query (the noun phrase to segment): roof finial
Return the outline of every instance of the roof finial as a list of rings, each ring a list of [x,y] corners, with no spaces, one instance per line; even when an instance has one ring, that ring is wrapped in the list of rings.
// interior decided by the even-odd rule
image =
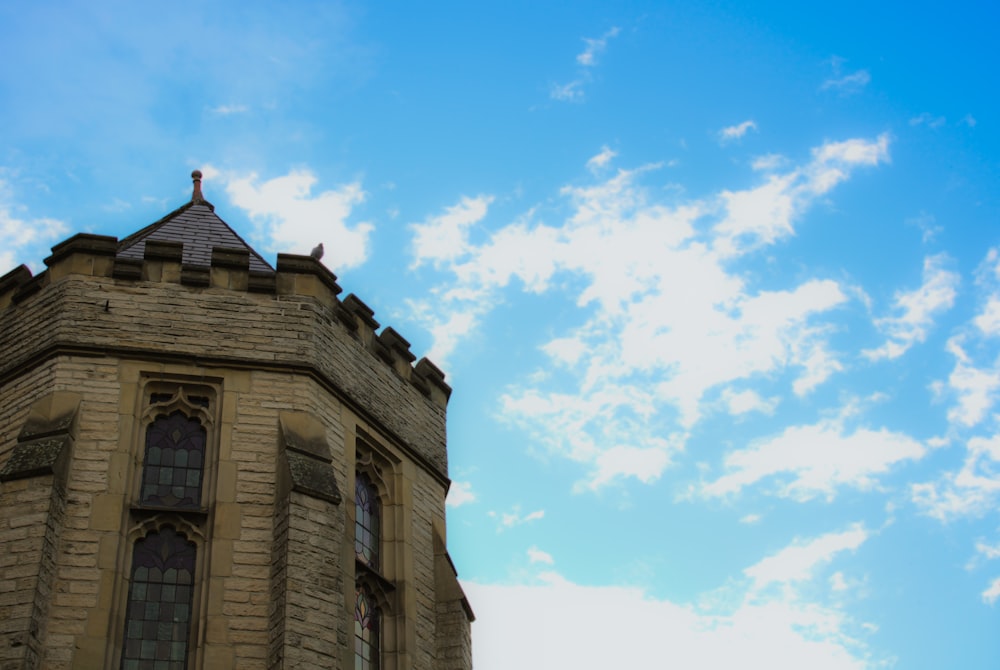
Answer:
[[[199,170],[194,170],[191,175],[193,180],[193,186],[192,203],[198,204],[205,202],[201,188],[202,172]]]

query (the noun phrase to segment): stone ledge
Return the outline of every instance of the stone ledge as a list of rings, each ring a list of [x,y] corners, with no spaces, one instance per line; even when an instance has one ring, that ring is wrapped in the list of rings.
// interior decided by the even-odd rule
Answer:
[[[116,256],[118,241],[116,237],[83,233],[79,233],[51,247],[52,254],[43,261],[47,267],[51,267],[70,255],[78,253],[99,256]]]
[[[0,472],[0,481],[8,481],[55,473],[56,464],[70,440],[68,434],[54,437],[46,438],[17,444],[14,448],[9,459]]]

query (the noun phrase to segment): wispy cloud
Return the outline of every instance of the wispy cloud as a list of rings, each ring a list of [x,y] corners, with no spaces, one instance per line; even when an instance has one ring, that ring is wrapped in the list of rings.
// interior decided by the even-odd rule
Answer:
[[[994,313],[1000,300],[1000,249],[989,250],[976,272],[975,288],[979,294],[981,310],[946,343],[946,350],[955,358],[955,364],[947,379],[932,386],[938,395],[951,401],[947,416],[953,436],[964,436],[959,441],[965,451],[959,469],[942,472],[936,479],[911,485],[913,501],[928,515],[944,522],[958,518],[978,516],[995,510],[1000,502],[1000,433],[997,429],[999,416],[993,411],[1000,396],[1000,360],[991,344],[1000,333],[1000,325],[996,322]]]
[[[973,322],[978,333],[987,338],[1000,337],[1000,248],[991,248],[976,273],[977,277],[976,284],[983,293],[982,307],[979,313],[974,317]]]
[[[941,394],[948,394],[954,397],[955,403],[948,411],[948,420],[959,427],[969,428],[975,426],[984,420],[996,402],[1000,388],[1000,360],[981,363],[965,349],[966,335],[957,335],[948,340],[946,348],[955,358],[955,365],[945,384],[936,384],[935,389]]]
[[[621,30],[617,27],[613,27],[598,38],[583,38],[585,45],[585,50],[576,56],[576,61],[580,68],[578,76],[566,83],[552,83],[549,88],[549,95],[551,99],[563,102],[581,103],[585,98],[584,86],[592,80],[592,71],[598,63],[598,58],[606,49],[609,40],[617,36]]]
[[[963,517],[975,517],[995,510],[1000,500],[1000,434],[988,438],[974,437],[967,441],[965,457],[961,468],[957,471],[944,473],[937,481],[915,484],[910,488],[914,502],[928,515],[944,522]]]
[[[116,197],[109,203],[103,206],[103,210],[110,212],[122,212],[131,208],[131,203],[128,202]]]
[[[876,327],[888,336],[888,340],[882,347],[863,351],[864,355],[873,360],[898,358],[916,344],[924,341],[936,317],[950,309],[954,303],[960,279],[958,274],[944,269],[950,260],[946,253],[924,258],[922,286],[912,291],[896,293],[893,311],[897,314],[875,320]]]
[[[861,524],[855,524],[845,531],[829,533],[809,540],[796,540],[793,544],[747,568],[742,572],[753,580],[753,590],[760,590],[772,584],[784,584],[812,579],[819,567],[828,563],[840,552],[857,550],[868,538],[869,534]]]
[[[532,545],[527,551],[529,562],[533,564],[539,563],[549,565],[553,565],[555,561],[552,555]]]
[[[787,166],[789,162],[785,156],[778,154],[768,154],[754,158],[751,164],[752,169],[756,171],[773,171]]]
[[[740,415],[752,412],[758,412],[771,415],[781,399],[777,397],[764,398],[754,390],[747,389],[737,392],[730,389],[725,389],[722,395],[722,399],[726,406],[728,412],[733,415]]]
[[[743,137],[748,132],[751,130],[757,131],[757,124],[752,120],[746,120],[739,124],[723,128],[718,132],[718,136],[720,143],[726,143]]]
[[[246,105],[240,104],[223,104],[209,109],[209,111],[213,114],[221,116],[227,116],[239,114],[244,114],[248,112],[250,108]]]
[[[922,242],[927,243],[933,241],[936,236],[944,229],[936,223],[936,219],[932,214],[922,211],[916,216],[906,219],[905,224],[917,227],[921,232]]]
[[[1000,577],[999,577],[992,581],[989,587],[981,593],[983,601],[993,606],[999,598],[1000,600]]]
[[[841,416],[811,425],[791,426],[783,430],[779,435],[754,442],[727,455],[724,461],[726,474],[701,486],[700,492],[707,496],[723,496],[736,494],[746,487],[767,481],[776,483],[774,491],[777,496],[803,501],[823,496],[831,500],[840,488],[871,489],[877,485],[878,478],[902,462],[922,459],[926,452],[925,446],[910,436],[883,428],[876,430],[861,428],[848,431]]]
[[[612,39],[618,35],[621,30],[617,27],[613,27],[599,38],[584,38],[585,46],[584,51],[577,55],[576,59],[579,64],[585,67],[592,67],[596,65],[598,56],[603,53],[606,48],[608,40]]]
[[[422,263],[430,262],[439,267],[444,262],[452,261],[468,252],[468,228],[485,218],[493,197],[480,195],[474,198],[465,197],[457,204],[447,208],[443,214],[429,217],[421,224],[411,224],[410,228],[413,232],[413,267],[419,267]]]
[[[542,519],[545,515],[545,511],[541,509],[525,514],[521,514],[521,509],[519,505],[515,505],[513,509],[509,512],[500,512],[490,511],[486,514],[491,518],[495,519],[499,522],[497,532]]]
[[[927,112],[923,112],[917,116],[910,119],[908,123],[912,126],[920,126],[925,125],[930,128],[936,129],[946,124],[946,118],[942,116],[935,116]]]
[[[579,80],[574,80],[564,84],[552,84],[550,87],[550,97],[555,100],[566,102],[581,102],[584,100],[583,81]]]
[[[618,154],[607,146],[603,146],[600,152],[588,160],[586,166],[593,173],[597,173],[610,164],[611,160]]]
[[[830,90],[835,91],[842,95],[850,95],[858,93],[866,87],[871,82],[871,74],[865,69],[861,69],[848,73],[842,72],[843,59],[835,57],[830,60],[832,71],[832,76],[826,79],[821,86],[821,90]]]

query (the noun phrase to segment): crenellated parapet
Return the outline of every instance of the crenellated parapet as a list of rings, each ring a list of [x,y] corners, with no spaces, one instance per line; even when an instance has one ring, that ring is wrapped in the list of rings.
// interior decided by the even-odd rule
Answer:
[[[314,257],[279,253],[275,271],[254,270],[248,248],[212,246],[208,265],[185,263],[185,242],[147,238],[141,255],[120,253],[122,243],[114,237],[80,233],[54,246],[45,262],[47,269],[35,276],[23,265],[0,277],[0,353],[0,383],[29,362],[55,349],[93,355],[106,351],[133,358],[183,359],[246,367],[289,368],[313,374],[357,408],[372,416],[423,455],[443,475],[446,471],[444,416],[451,390],[442,372],[425,358],[417,360],[407,340],[391,327],[381,328],[371,309],[352,293],[342,299],[336,276]],[[414,410],[408,414],[385,409],[399,406],[398,396],[409,397]],[[414,416],[427,418],[431,428],[413,429]]]

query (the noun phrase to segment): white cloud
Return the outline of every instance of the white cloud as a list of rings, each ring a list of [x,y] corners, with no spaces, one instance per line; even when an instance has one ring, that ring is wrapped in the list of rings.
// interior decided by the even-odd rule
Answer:
[[[798,540],[791,545],[747,568],[742,572],[753,580],[753,589],[760,590],[772,584],[784,584],[812,579],[817,569],[833,560],[835,555],[846,550],[855,550],[868,539],[869,534],[861,524],[855,524],[846,531],[828,533],[808,541]]]
[[[983,601],[993,606],[999,598],[1000,600],[1000,577],[997,577],[984,592],[981,594]]]
[[[219,175],[226,184],[226,191],[234,205],[245,210],[256,227],[255,237],[261,241],[267,251],[306,254],[319,242],[325,242],[324,263],[337,271],[358,266],[368,258],[368,237],[375,226],[365,222],[352,224],[348,222],[354,207],[364,202],[365,193],[359,182],[353,182],[313,195],[312,191],[319,179],[308,169],[294,169],[286,175],[261,182],[256,174],[241,175],[208,167],[203,169],[206,181]]]
[[[982,592],[981,596],[983,601],[991,605],[995,604],[1000,597],[1000,576],[992,581],[987,589]],[[976,552],[986,560],[994,560],[1000,558],[1000,545],[989,545],[983,542],[977,542],[976,547]]]
[[[754,158],[751,164],[752,169],[756,171],[763,171],[768,172],[777,170],[786,166],[789,161],[786,157],[779,154],[771,153]]]
[[[751,443],[748,447],[731,452],[724,460],[726,474],[702,486],[701,493],[710,496],[724,496],[738,493],[747,486],[766,480],[777,479],[776,495],[802,501],[821,496],[832,498],[839,488],[848,487],[867,490],[876,486],[880,475],[885,474],[894,466],[908,460],[919,460],[927,452],[923,445],[905,434],[892,432],[885,429],[875,430],[860,428],[849,433],[845,428],[841,418],[808,425],[787,427],[780,435]]]
[[[933,325],[935,317],[951,308],[954,303],[960,278],[958,274],[947,270],[943,267],[949,260],[946,254],[925,257],[923,271],[923,284],[911,292],[897,292],[894,303],[896,315],[875,320],[876,326],[888,336],[888,341],[880,348],[862,352],[869,358],[875,360],[884,358],[893,359],[902,355],[914,345],[925,340],[929,328]]]
[[[954,424],[965,427],[972,427],[984,420],[997,399],[997,394],[1000,389],[1000,359],[984,366],[979,366],[967,352],[963,346],[965,337],[957,335],[948,340],[946,348],[956,358],[956,363],[946,383],[946,387],[956,398],[956,404],[948,412],[948,419]]]
[[[488,516],[499,521],[498,532],[517,526],[544,518],[545,514],[544,510],[540,509],[526,514],[521,514],[520,505],[515,505],[512,511],[499,513],[492,511],[488,512]]]
[[[532,545],[527,551],[529,562],[533,564],[540,563],[550,565],[554,565],[554,558],[548,553]]]
[[[564,84],[552,84],[549,91],[550,97],[555,100],[566,102],[582,102],[584,98],[583,81],[579,80],[574,80]]]
[[[888,160],[889,134],[883,133],[874,141],[862,139],[852,139],[840,142],[828,142],[813,150],[814,164],[814,169],[827,169],[829,165],[856,166],[875,166]],[[832,186],[846,178],[846,174],[838,173],[837,181],[829,182],[827,186]],[[818,179],[814,176],[813,180],[826,185],[826,180]],[[826,191],[828,187],[818,191],[822,193]]]
[[[107,204],[102,207],[105,211],[112,212],[122,212],[131,208],[131,203],[116,197],[114,197],[111,203]]]
[[[740,523],[750,525],[754,524],[759,523],[762,519],[761,515],[757,514],[749,514],[742,517],[739,521]]]
[[[934,216],[926,212],[921,211],[917,216],[909,218],[905,221],[906,224],[915,226],[921,230],[922,236],[922,242],[926,243],[931,241],[943,230],[942,226],[936,225],[936,220]]]
[[[1000,336],[1000,248],[991,248],[976,272],[976,285],[985,291],[985,302],[979,314],[974,318],[973,322],[981,335],[988,337],[995,337]]]
[[[752,412],[759,412],[771,415],[781,399],[776,396],[765,400],[755,391],[748,389],[736,393],[730,389],[726,389],[722,395],[722,400],[726,405],[729,413],[733,415],[740,415]]]
[[[584,38],[585,46],[584,51],[577,55],[576,60],[581,69],[579,70],[576,78],[564,84],[556,83],[551,84],[549,88],[549,97],[554,100],[565,102],[581,103],[585,98],[584,86],[592,80],[592,70],[597,64],[598,56],[604,52],[610,39],[618,35],[620,31],[618,27],[613,27],[600,38]]]
[[[452,508],[456,508],[475,501],[476,496],[472,489],[471,482],[452,481],[446,500],[446,505]]]
[[[1000,336],[1000,296],[990,296],[987,301],[982,312],[974,319],[974,323],[979,330],[985,335],[990,336]]]
[[[477,618],[473,625],[473,662],[477,670],[540,670],[554,667],[595,670],[617,667],[677,667],[692,670],[745,667],[751,658],[753,666],[778,670],[861,670],[870,666],[871,654],[859,638],[868,634],[865,624],[852,621],[840,609],[806,601],[793,592],[770,595],[746,593],[724,599],[710,598],[716,604],[695,606],[657,597],[637,587],[584,585],[571,582],[555,572],[542,572],[533,583],[508,585],[463,582],[463,588],[476,608]],[[624,617],[627,622],[627,645],[621,637],[607,632]],[[525,616],[525,603],[542,603],[535,616]]]
[[[0,276],[13,269],[17,259],[24,258],[32,259],[28,264],[36,271],[42,268],[41,260],[49,255],[49,247],[68,234],[68,227],[63,221],[46,217],[34,217],[26,216],[27,208],[17,202],[13,188],[7,180],[0,178]]]
[[[246,105],[240,104],[222,104],[208,110],[212,113],[221,116],[228,116],[238,114],[243,114],[248,112],[250,108]]]
[[[621,30],[617,27],[613,27],[599,38],[584,38],[585,46],[584,51],[577,55],[576,59],[578,64],[585,67],[594,67],[597,63],[597,57],[605,51],[608,40],[618,35]]]
[[[494,198],[481,195],[474,198],[463,197],[459,203],[446,209],[445,213],[438,216],[430,217],[420,224],[411,224],[410,228],[413,232],[413,268],[429,260],[437,266],[444,262],[453,260],[468,252],[468,228],[484,218]]]
[[[977,542],[976,547],[977,553],[983,556],[987,560],[992,560],[1000,558],[1000,545],[989,545],[983,542]]]
[[[834,72],[834,76],[825,80],[821,86],[821,90],[833,90],[838,92],[842,95],[851,95],[859,92],[865,88],[870,82],[871,78],[870,74],[867,70],[863,69],[847,74],[841,74],[839,66],[835,63]]]
[[[942,116],[935,116],[929,113],[925,112],[917,116],[910,119],[908,123],[912,126],[916,126],[925,125],[933,129],[936,129],[942,126],[946,123],[946,118]]]
[[[618,154],[607,146],[603,146],[600,152],[587,161],[587,168],[593,173],[599,172],[602,168],[606,167],[615,156]]]
[[[977,516],[995,510],[1000,500],[1000,433],[989,438],[978,436],[968,440],[962,467],[957,471],[944,473],[936,482],[914,484],[911,488],[913,500],[928,515],[944,522],[963,517]]]
[[[752,120],[747,120],[737,125],[726,127],[719,131],[718,135],[720,142],[724,143],[741,138],[750,130],[757,131],[757,124]]]
[[[595,459],[595,472],[584,486],[591,489],[596,489],[618,478],[633,477],[644,483],[650,483],[659,478],[670,462],[670,449],[666,447],[638,447],[619,444],[603,450]]]
[[[578,487],[595,488],[628,478],[654,482],[684,446],[687,430],[700,420],[707,405],[717,410],[722,389],[752,390],[748,380],[789,372],[793,392],[803,397],[843,369],[842,355],[830,347],[831,313],[849,303],[848,295],[838,282],[817,277],[763,290],[732,269],[733,260],[793,235],[798,221],[811,204],[858,168],[888,161],[888,135],[874,138],[825,143],[814,149],[807,164],[767,176],[761,185],[700,200],[677,201],[675,196],[643,187],[641,180],[660,165],[620,170],[596,183],[563,187],[560,194],[565,217],[536,222],[536,210],[508,224],[494,227],[453,225],[438,251],[424,252],[420,259],[436,255],[447,276],[427,300],[411,303],[414,315],[432,331],[434,360],[444,360],[458,343],[471,335],[508,288],[548,294],[566,290],[580,315],[573,327],[555,331],[541,348],[550,360],[543,373],[510,387],[501,399],[501,415],[530,432],[536,445],[588,467]],[[724,401],[733,412],[770,411],[775,399],[729,392]],[[427,221],[437,221],[463,208],[455,206]]]
[[[780,174],[771,174],[763,184],[754,188],[738,191],[724,190],[719,194],[724,216],[714,227],[716,251],[725,255],[744,253],[793,234],[795,219],[820,196],[848,178],[852,169],[859,167],[874,167],[889,160],[889,135],[883,134],[874,140],[854,139],[838,142],[827,142],[812,150],[812,160],[802,167]]]

